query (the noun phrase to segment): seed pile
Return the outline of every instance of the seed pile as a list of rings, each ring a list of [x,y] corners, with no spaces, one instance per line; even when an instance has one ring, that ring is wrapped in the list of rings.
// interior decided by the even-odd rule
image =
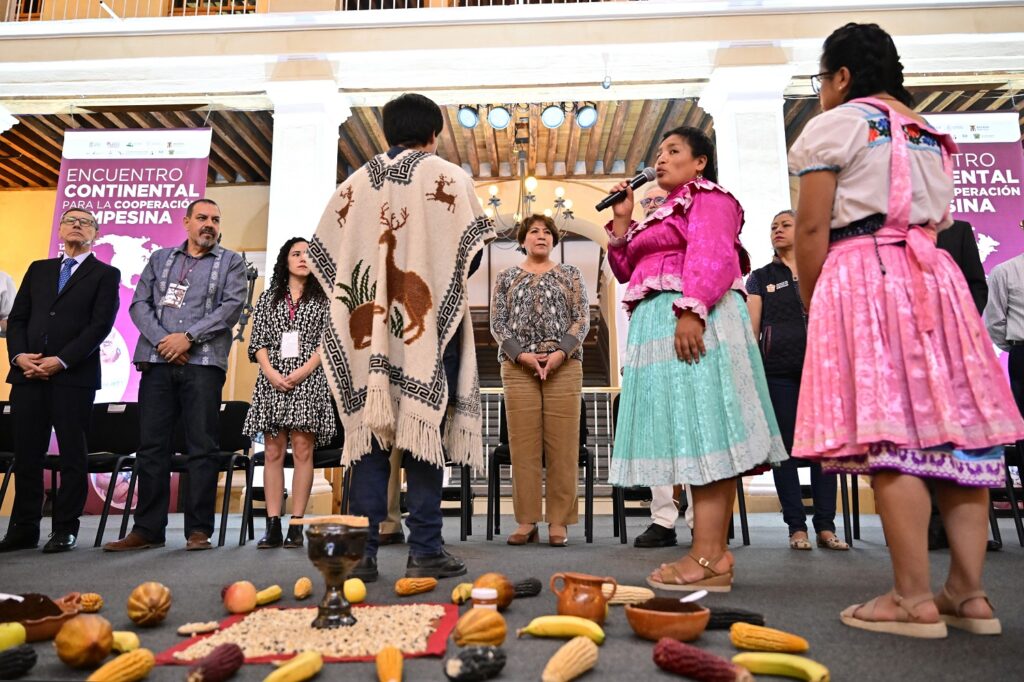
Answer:
[[[373,656],[385,645],[393,645],[406,654],[418,653],[426,650],[428,639],[445,611],[441,605],[413,604],[365,607],[352,610],[358,621],[354,626],[334,629],[317,629],[310,626],[317,613],[317,608],[293,609],[262,609],[252,613],[242,620],[173,654],[177,660],[184,662],[203,658],[220,644],[233,643],[242,648],[246,659],[282,655],[286,656],[307,650],[318,650],[324,657],[343,658]]]

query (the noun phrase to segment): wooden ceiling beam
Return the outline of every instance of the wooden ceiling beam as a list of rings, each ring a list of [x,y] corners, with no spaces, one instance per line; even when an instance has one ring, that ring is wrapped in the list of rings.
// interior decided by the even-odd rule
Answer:
[[[459,128],[461,137],[463,141],[466,152],[466,157],[470,166],[473,177],[480,178],[480,164],[474,131],[473,129],[463,128],[460,123]]]
[[[34,187],[35,185],[12,169],[7,167],[4,160],[0,158],[0,179],[7,187],[14,188],[27,188]]]
[[[180,111],[180,112],[170,111],[166,112],[154,112],[153,117],[162,122],[165,127],[172,128],[202,128],[207,127],[205,118],[201,115],[193,115],[189,112]],[[217,175],[221,176],[229,184],[235,182],[238,172],[228,160],[221,158],[215,146],[211,140],[211,147],[208,159],[209,168],[214,172],[208,174],[208,182],[215,184]]]
[[[608,139],[605,146],[605,152],[603,160],[603,169],[605,175],[611,174],[615,161],[618,157],[618,148],[620,145],[631,102],[627,100],[621,100],[616,102],[616,106],[609,133]]]
[[[933,107],[933,111],[944,112],[965,93],[962,91],[953,91],[945,96],[936,107]]]
[[[999,111],[1005,103],[1005,102],[1016,96],[1017,90],[1011,89],[1004,92],[991,103],[985,107],[985,111]]]
[[[344,123],[342,127],[349,135],[361,154],[364,160],[368,160],[380,152],[375,147],[359,116],[353,115]]]
[[[271,150],[271,160],[272,158],[273,136],[273,112],[267,111],[254,111],[249,113],[250,120],[261,137],[265,147]]]
[[[919,112],[930,110],[931,104],[943,94],[941,91],[937,91],[931,93],[915,105],[914,111]]]
[[[55,176],[59,175],[60,158],[54,160],[50,155],[41,153],[37,147],[26,140],[26,139],[12,128],[0,136],[0,142],[32,162],[42,171]]]
[[[348,134],[343,130],[339,130],[339,149],[343,157],[347,175],[349,167],[354,170],[360,168],[365,162],[350,140]]]
[[[8,158],[0,158],[0,164],[4,164],[11,173],[23,178],[35,187],[51,187],[56,185],[56,174],[41,167],[32,160],[11,147],[5,138],[0,137],[0,157],[10,157]]]
[[[496,137],[496,131],[488,124],[481,122],[475,130],[480,130],[483,137],[491,167],[490,177],[499,177],[500,171],[500,162],[497,150]]]
[[[213,124],[214,132],[213,144],[221,150],[222,156],[231,156],[248,182],[269,182],[270,170],[269,163],[262,163],[254,151],[249,146],[231,123],[225,116],[225,112],[213,112],[209,120]]]
[[[577,124],[575,116],[568,116],[569,132],[568,144],[565,157],[566,175],[571,176],[576,175],[575,168],[577,162],[582,131]]]
[[[653,100],[645,100],[638,118],[636,128],[627,150],[625,168],[625,174],[630,176],[637,172],[640,163],[645,160],[641,157],[647,150],[654,128],[658,124],[661,102]]]
[[[461,167],[462,163],[462,156],[460,152],[455,132],[452,125],[452,120],[448,106],[442,106],[443,126],[441,137],[445,147],[444,157],[452,163]]]
[[[378,153],[384,152],[390,148],[383,131],[381,122],[378,118],[380,109],[375,108],[365,107],[363,108],[358,108],[354,111],[362,117],[365,127],[369,131],[371,138]]]
[[[601,150],[601,144],[605,125],[607,120],[609,107],[607,102],[602,101],[597,103],[598,118],[594,126],[590,129],[585,158],[586,173],[590,175],[594,175],[599,153]]]
[[[540,134],[543,127],[540,121],[540,107],[536,104],[529,104],[529,120],[530,130],[529,141],[527,151],[527,171],[528,175],[536,175],[536,171],[539,158],[539,154]]]
[[[651,141],[645,153],[644,159],[653,162],[656,157],[658,148],[660,144],[662,137],[667,131],[683,125],[688,111],[687,101],[683,99],[676,99],[667,103],[663,114],[657,127],[652,135]]]
[[[55,145],[51,139],[39,134],[27,118],[22,118],[19,124],[14,126],[5,133],[5,135],[13,135],[19,138],[36,151],[36,155],[49,159],[55,162],[59,165],[62,158],[61,149],[59,145]]]
[[[958,111],[963,112],[970,111],[973,106],[988,94],[989,90],[979,90],[974,93],[964,102],[958,106]]]
[[[548,129],[547,147],[545,153],[545,158],[546,176],[553,176],[556,170],[554,170],[559,138],[559,128]]]
[[[269,182],[271,163],[271,152],[270,145],[264,142],[256,130],[249,113],[226,111],[221,113],[229,124],[233,124],[232,128],[246,143],[266,169],[266,176]]]

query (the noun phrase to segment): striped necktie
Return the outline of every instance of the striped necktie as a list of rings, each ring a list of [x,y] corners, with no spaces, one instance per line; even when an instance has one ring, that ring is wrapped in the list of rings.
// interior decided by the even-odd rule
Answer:
[[[72,274],[72,269],[76,263],[75,259],[68,257],[62,262],[58,283],[58,294],[64,289]]]

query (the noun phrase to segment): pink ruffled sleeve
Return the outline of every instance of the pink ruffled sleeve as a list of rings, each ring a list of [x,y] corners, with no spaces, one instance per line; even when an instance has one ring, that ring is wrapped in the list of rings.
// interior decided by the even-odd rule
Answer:
[[[687,241],[683,278],[683,296],[675,301],[674,308],[677,316],[690,309],[705,321],[710,310],[741,276],[740,266],[736,243],[742,223],[742,210],[734,198],[718,189],[708,191],[694,191],[693,203],[689,210],[685,236]]]
[[[611,220],[604,226],[609,236],[607,248],[608,262],[613,274],[620,283],[629,283],[635,266],[628,258],[629,235],[639,226],[634,220],[624,236],[616,237],[613,233]]]

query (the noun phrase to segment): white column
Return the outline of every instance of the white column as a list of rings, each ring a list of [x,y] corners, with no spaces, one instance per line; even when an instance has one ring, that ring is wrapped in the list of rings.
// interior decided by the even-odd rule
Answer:
[[[274,122],[267,236],[267,266],[271,268],[281,247],[292,236],[312,237],[325,206],[337,183],[337,166],[339,127],[351,114],[348,97],[338,92],[336,81],[325,79],[268,82],[267,93],[274,104]]]
[[[8,109],[0,105],[0,134],[2,134],[11,128],[19,122],[18,119],[13,116]]]
[[[741,239],[751,256],[752,267],[757,268],[769,262],[773,253],[770,243],[770,225],[772,217],[779,211],[790,207],[790,193],[786,157],[787,153],[783,106],[783,92],[792,78],[794,66],[785,65],[719,67],[714,70],[698,104],[713,117],[716,140],[719,182],[739,200],[745,211],[746,220]]]

